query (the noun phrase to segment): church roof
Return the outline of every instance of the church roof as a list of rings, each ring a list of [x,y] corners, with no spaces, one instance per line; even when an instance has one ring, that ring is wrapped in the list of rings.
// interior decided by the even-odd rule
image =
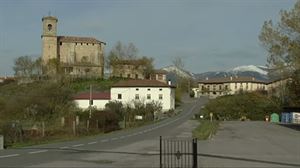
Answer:
[[[46,19],[56,20],[57,23],[58,19],[56,17],[52,16],[46,16],[42,18],[42,22],[45,18]]]
[[[103,42],[91,37],[86,37],[70,36],[58,36],[58,41],[61,42],[71,42],[75,43],[73,42],[84,43],[96,43],[100,44],[101,43],[105,44],[107,43]]]

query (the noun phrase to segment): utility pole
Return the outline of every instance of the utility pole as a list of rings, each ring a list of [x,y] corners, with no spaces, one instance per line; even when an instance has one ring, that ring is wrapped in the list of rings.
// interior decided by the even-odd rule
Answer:
[[[89,119],[87,121],[87,129],[89,129],[90,121],[91,118],[92,108],[93,103],[92,100],[93,102],[92,97],[92,85],[90,85],[90,89],[89,104]]]

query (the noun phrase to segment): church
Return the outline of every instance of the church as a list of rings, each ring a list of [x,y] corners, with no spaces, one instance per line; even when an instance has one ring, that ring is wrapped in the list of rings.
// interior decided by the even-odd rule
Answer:
[[[43,65],[46,67],[45,74],[51,74],[62,73],[68,75],[79,77],[88,77],[103,78],[104,68],[104,46],[107,44],[92,37],[63,36],[57,36],[57,27],[58,19],[53,16],[47,16],[42,18],[43,27],[42,40],[42,57]],[[50,68],[54,65],[55,63],[55,68]]]

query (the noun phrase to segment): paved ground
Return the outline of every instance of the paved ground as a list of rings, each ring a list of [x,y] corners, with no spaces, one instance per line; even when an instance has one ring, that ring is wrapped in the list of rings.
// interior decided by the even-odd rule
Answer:
[[[296,167],[300,167],[300,132],[296,130],[270,123],[262,122],[240,122],[223,122],[217,134],[209,141],[199,141],[199,149],[198,150],[202,155],[199,159],[199,166],[202,167],[288,167],[292,166]],[[203,155],[207,155],[210,157],[203,157]]]

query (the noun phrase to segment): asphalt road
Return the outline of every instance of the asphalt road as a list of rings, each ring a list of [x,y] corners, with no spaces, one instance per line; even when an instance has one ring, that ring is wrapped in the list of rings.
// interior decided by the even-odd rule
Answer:
[[[79,140],[43,145],[34,146],[23,148],[4,150],[0,150],[0,167],[135,167],[146,167],[157,166],[158,140],[159,136],[177,136],[183,133],[191,132],[191,124],[187,122],[195,112],[197,112],[207,101],[207,99],[190,99],[186,98],[182,107],[182,112],[176,116],[151,125],[149,125],[134,129],[115,132],[106,135],[84,138]],[[152,159],[148,159],[150,155]]]
[[[277,124],[260,121],[249,121],[245,122],[237,121],[226,121],[221,123],[221,125],[216,135],[210,141],[198,141],[199,163],[198,167],[231,167],[229,168],[252,167],[300,167],[300,132],[294,129],[288,128]]]

